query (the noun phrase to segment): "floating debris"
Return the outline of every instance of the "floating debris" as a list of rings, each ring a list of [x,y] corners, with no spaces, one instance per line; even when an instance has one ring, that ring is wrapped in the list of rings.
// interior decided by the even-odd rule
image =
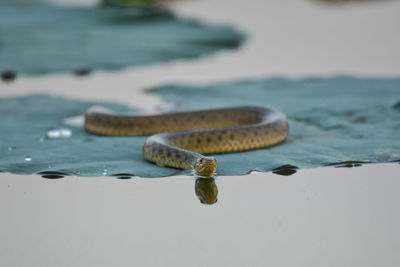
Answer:
[[[29,162],[30,161],[33,159],[29,156],[26,156],[25,159],[25,161]]]

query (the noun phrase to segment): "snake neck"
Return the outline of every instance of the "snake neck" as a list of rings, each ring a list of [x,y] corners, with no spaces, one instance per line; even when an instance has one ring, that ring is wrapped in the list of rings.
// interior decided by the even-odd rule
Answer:
[[[192,151],[186,150],[171,144],[166,137],[166,134],[157,134],[148,138],[145,142],[143,148],[143,155],[146,160],[153,162],[160,166],[168,166],[183,169],[189,170],[194,168],[195,164],[198,160],[204,156],[198,153]]]
[[[169,134],[159,134],[151,136],[147,139],[143,147],[143,154],[145,159],[154,162],[160,166],[169,166],[182,169],[193,169],[196,175],[202,177],[210,177],[215,174],[217,166],[217,162],[215,158],[202,155],[202,154],[188,150],[178,146],[170,141],[168,137]]]

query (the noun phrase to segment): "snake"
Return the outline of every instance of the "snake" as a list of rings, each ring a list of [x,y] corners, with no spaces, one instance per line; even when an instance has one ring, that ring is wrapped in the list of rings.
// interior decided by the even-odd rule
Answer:
[[[284,142],[288,134],[288,122],[286,116],[278,110],[266,107],[256,106],[236,106],[232,107],[172,112],[150,115],[117,114],[110,110],[103,107],[90,107],[85,114],[85,130],[92,134],[112,136],[150,135],[143,144],[143,155],[144,159],[157,165],[186,170],[194,170],[195,175],[202,177],[212,177],[216,175],[217,165],[217,160],[212,154],[228,153],[265,148]]]

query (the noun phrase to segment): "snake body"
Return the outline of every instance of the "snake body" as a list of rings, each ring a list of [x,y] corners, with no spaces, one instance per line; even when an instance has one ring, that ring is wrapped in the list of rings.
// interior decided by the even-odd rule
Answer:
[[[143,146],[143,158],[160,166],[167,166],[182,169],[194,169],[197,175],[206,177],[211,176],[215,173],[217,165],[216,158],[203,155],[212,154],[234,152],[268,147],[282,142],[288,134],[288,123],[284,114],[276,110],[264,107],[250,106],[214,109],[140,116],[118,115],[103,109],[91,108],[85,113],[85,130],[91,133],[103,135],[151,135],[145,142]]]

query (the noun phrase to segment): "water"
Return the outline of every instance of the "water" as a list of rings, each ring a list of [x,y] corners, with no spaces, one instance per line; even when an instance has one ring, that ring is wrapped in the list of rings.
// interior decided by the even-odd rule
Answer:
[[[53,266],[57,260],[63,258],[66,265],[80,266],[95,265],[101,267],[115,261],[125,266],[160,266],[160,261],[165,266],[320,266],[322,261],[331,266],[380,266],[383,258],[386,266],[399,266],[400,258],[397,247],[400,242],[398,205],[400,184],[398,164],[367,164],[357,168],[318,168],[297,171],[293,176],[280,176],[270,173],[257,172],[246,176],[221,176],[214,180],[200,180],[195,188],[193,177],[124,180],[65,177],[59,172],[41,172],[44,178],[6,174],[0,174],[0,200],[2,241],[12,253],[1,253],[2,266]],[[24,251],[24,257],[18,257],[18,251]],[[201,200],[215,205],[203,205]],[[77,263],[76,258],[82,259],[83,264]],[[48,231],[54,229],[66,229],[62,231]],[[113,169],[107,166],[107,171],[111,173]],[[102,173],[104,166],[97,169]],[[52,251],[43,257],[45,251]]]

